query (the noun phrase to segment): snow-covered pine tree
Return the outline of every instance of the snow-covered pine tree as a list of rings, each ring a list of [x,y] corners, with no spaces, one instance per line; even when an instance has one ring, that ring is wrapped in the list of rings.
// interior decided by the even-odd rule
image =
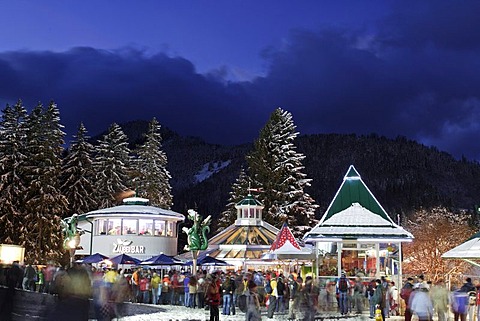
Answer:
[[[28,131],[26,144],[27,152],[26,169],[28,184],[26,195],[24,224],[26,228],[22,236],[27,260],[38,263],[45,262],[49,260],[59,260],[64,253],[62,233],[60,222],[61,216],[65,214],[67,209],[67,199],[60,192],[61,155],[63,151],[65,133],[63,132],[57,105],[52,101],[46,110],[41,104],[36,106],[28,117],[27,122]]]
[[[140,174],[138,188],[139,196],[149,198],[151,205],[166,209],[170,209],[173,204],[173,197],[171,193],[171,186],[169,182],[171,177],[169,172],[166,167],[167,165],[167,156],[162,149],[162,138],[160,132],[160,126],[155,117],[149,124],[149,128],[146,134],[146,139],[143,145],[139,147],[137,161],[138,171]]]
[[[14,107],[7,105],[2,112],[2,120],[0,124],[0,229],[0,243],[11,244],[21,244],[20,236],[23,232],[24,225],[19,223],[23,221],[23,202],[26,188],[23,168],[26,157],[25,145],[26,135],[26,122],[27,112],[21,101],[18,101]]]
[[[233,184],[230,193],[229,191],[230,196],[225,211],[221,213],[220,217],[217,224],[217,233],[223,230],[234,223],[237,218],[237,210],[235,207],[235,205],[246,197],[249,192],[250,180],[242,166],[239,176]]]
[[[296,236],[300,235],[302,230],[315,224],[315,211],[318,206],[314,201],[303,189],[310,186],[310,181],[303,172],[304,168],[302,162],[306,156],[296,151],[294,142],[298,134],[290,112],[277,108],[271,115],[265,126],[261,129],[259,137],[255,142],[253,151],[246,157],[249,165],[249,175],[252,179],[255,186],[263,188],[263,192],[259,196],[259,200],[265,205],[264,220],[278,227],[285,221],[294,229],[293,231]]]
[[[88,142],[89,138],[87,131],[83,123],[80,123],[76,136],[74,134],[74,139],[71,143],[68,154],[63,160],[61,182],[61,190],[63,195],[67,198],[69,203],[68,207],[67,216],[70,216],[76,213],[80,214],[88,212],[97,208],[97,204],[95,198],[96,193],[94,188],[95,176],[92,159],[93,153],[93,145]]]
[[[117,205],[116,195],[126,191],[129,180],[129,175],[131,168],[130,150],[128,146],[128,139],[119,125],[115,123],[109,127],[108,132],[95,148],[94,168],[96,173],[95,189],[96,193],[95,197],[99,208],[105,208]]]

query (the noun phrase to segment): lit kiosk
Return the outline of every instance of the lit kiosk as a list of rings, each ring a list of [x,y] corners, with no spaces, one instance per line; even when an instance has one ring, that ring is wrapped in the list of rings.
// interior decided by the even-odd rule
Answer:
[[[270,250],[271,245],[275,240],[279,230],[262,219],[262,211],[264,206],[249,193],[242,201],[238,202],[235,206],[237,210],[237,218],[234,224],[228,227],[207,241],[209,245],[207,250],[200,253],[199,256],[208,255],[227,262],[239,269],[247,270],[250,267],[266,264],[261,259],[262,255]]]
[[[315,245],[318,254],[322,257],[319,276],[327,278],[339,277],[342,271],[346,272],[348,276],[360,275],[369,278],[385,275],[389,276],[400,285],[398,277],[402,273],[401,242],[411,242],[414,236],[395,223],[389,216],[362,180],[355,168],[351,164],[338,191],[318,224],[305,234],[304,241]]]
[[[168,255],[177,255],[178,223],[184,221],[184,215],[168,210],[148,205],[150,200],[137,197],[125,198],[122,205],[93,211],[78,216],[78,227],[85,232],[81,235],[80,244],[82,249],[76,251],[76,255],[90,255],[94,253],[100,253],[109,257],[125,253],[140,260],[144,260],[162,253]]]

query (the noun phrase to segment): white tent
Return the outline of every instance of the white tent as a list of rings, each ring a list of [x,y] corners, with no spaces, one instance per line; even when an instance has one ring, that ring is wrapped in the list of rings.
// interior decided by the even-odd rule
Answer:
[[[479,263],[472,261],[473,260],[480,260],[480,232],[478,232],[463,243],[452,249],[443,254],[442,257],[444,259],[461,259],[470,263],[476,266],[480,267]]]

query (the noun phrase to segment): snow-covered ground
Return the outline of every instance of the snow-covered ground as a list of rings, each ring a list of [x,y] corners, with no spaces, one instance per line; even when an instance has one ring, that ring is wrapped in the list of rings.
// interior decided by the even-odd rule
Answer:
[[[200,320],[202,321],[209,320],[209,311],[206,310],[194,309],[178,306],[162,306],[166,312],[161,312],[150,314],[145,314],[126,317],[118,319],[122,321],[143,321],[158,320],[167,321]],[[364,321],[369,320],[366,314],[358,316],[354,315],[350,316],[342,317],[337,313],[329,313],[332,320],[339,319],[344,319],[350,321]],[[235,315],[222,315],[220,309],[220,321],[245,321],[245,313],[240,312]],[[266,315],[265,309],[262,313],[262,320],[272,320],[287,321],[287,314],[276,314],[273,319],[268,319]],[[390,318],[389,321],[394,321],[403,320],[403,318],[397,317],[393,318]]]

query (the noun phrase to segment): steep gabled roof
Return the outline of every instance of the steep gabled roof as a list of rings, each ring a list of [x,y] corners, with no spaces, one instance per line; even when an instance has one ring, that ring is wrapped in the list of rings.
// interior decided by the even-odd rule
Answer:
[[[319,223],[304,236],[305,240],[310,238],[319,239],[329,239],[327,238],[344,239],[375,238],[391,238],[409,240],[413,238],[413,235],[396,224],[392,220],[365,184],[352,164],[348,170],[341,185],[336,194]]]
[[[299,244],[297,241],[286,223],[284,223],[281,228],[275,240],[272,244],[270,248],[270,251],[282,251],[282,249],[285,249],[289,251],[294,250],[298,250],[300,253],[301,249]]]
[[[342,183],[335,196],[321,220],[320,223],[331,218],[334,215],[350,207],[352,204],[357,203],[371,212],[378,215],[389,222],[394,223],[383,208],[368,188],[361,178],[354,166],[350,165]]]

